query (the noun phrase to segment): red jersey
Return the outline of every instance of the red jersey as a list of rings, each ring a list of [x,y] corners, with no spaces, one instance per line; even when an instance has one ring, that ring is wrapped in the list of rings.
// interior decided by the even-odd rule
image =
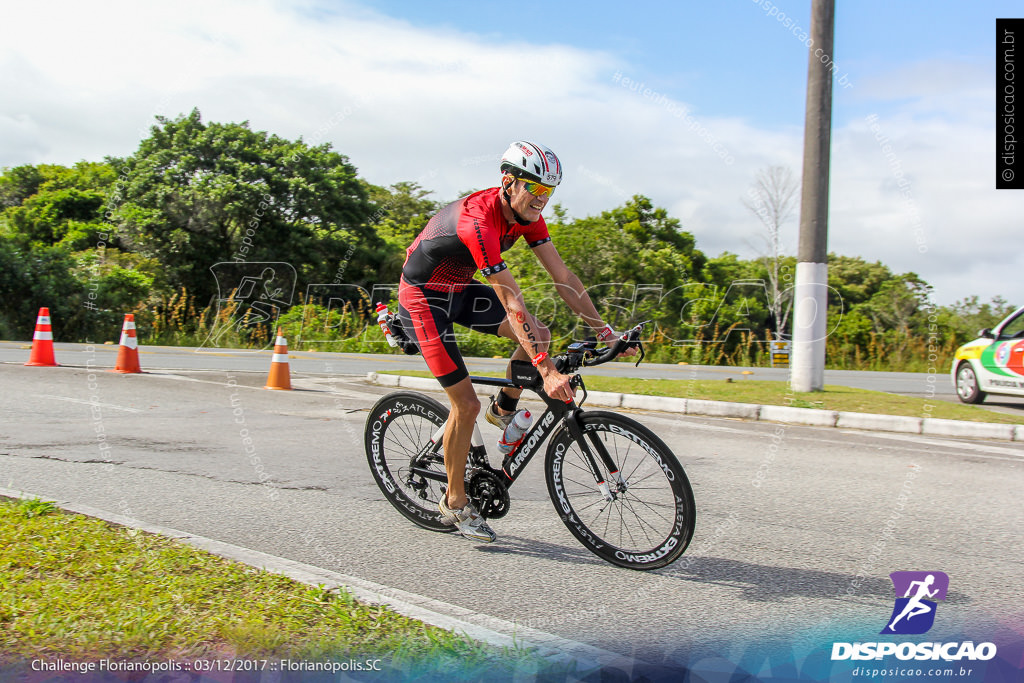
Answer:
[[[461,291],[471,282],[478,269],[485,277],[508,268],[501,254],[512,246],[519,237],[524,237],[531,249],[551,240],[543,218],[524,226],[514,222],[510,225],[502,215],[500,189],[496,187],[473,193],[446,206],[433,216],[408,249],[402,272],[403,279],[409,284],[443,292]]]

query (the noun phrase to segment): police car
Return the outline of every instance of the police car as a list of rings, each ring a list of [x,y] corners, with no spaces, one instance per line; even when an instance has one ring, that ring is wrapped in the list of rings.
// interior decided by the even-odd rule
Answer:
[[[981,330],[978,338],[958,348],[951,367],[951,380],[960,400],[965,403],[981,403],[989,393],[1018,396],[1024,396],[1024,306],[1007,317],[994,328]]]

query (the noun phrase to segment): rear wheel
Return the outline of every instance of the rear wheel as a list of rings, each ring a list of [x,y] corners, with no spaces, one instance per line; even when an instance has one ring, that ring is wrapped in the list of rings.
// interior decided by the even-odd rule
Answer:
[[[959,399],[964,403],[973,404],[981,403],[986,398],[986,394],[982,392],[974,369],[969,362],[965,361],[958,367],[956,378],[956,388]]]
[[[674,561],[684,552],[692,537],[695,523],[695,508],[691,486],[683,469],[668,447],[648,429],[629,418],[611,412],[591,411],[580,417],[584,437],[601,471],[596,479],[580,445],[564,425],[554,436],[547,452],[546,475],[550,497],[567,528],[584,546],[603,559],[622,567],[647,570],[663,567]],[[599,454],[603,450],[616,465],[610,473]]]
[[[448,418],[449,410],[433,399],[426,396],[410,392],[395,392],[384,397],[371,408],[365,429],[365,450],[372,474],[381,490],[392,505],[413,522],[429,530],[451,532],[455,527],[441,523],[438,505],[446,480],[441,442],[433,443],[431,438]]]

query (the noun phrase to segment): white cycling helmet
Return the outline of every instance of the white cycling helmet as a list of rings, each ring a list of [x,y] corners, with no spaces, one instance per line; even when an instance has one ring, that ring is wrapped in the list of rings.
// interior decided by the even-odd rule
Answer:
[[[511,144],[502,157],[500,169],[502,173],[510,173],[518,178],[525,178],[551,186],[556,186],[560,184],[562,177],[562,171],[559,159],[550,148],[530,142],[516,141]]]

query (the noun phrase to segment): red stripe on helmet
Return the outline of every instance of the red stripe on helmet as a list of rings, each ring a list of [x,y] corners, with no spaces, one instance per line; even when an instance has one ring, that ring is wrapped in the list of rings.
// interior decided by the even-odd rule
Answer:
[[[542,161],[543,167],[545,172],[549,171],[548,162],[546,156],[540,148],[536,144],[532,143],[525,143],[530,145],[535,150]]]

